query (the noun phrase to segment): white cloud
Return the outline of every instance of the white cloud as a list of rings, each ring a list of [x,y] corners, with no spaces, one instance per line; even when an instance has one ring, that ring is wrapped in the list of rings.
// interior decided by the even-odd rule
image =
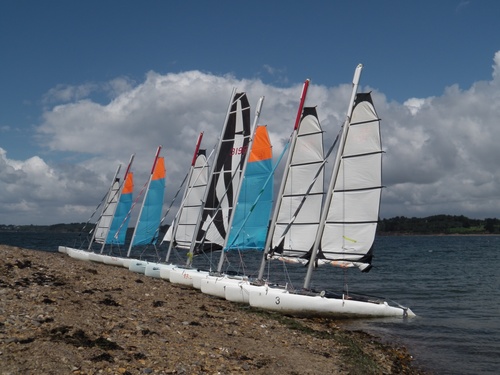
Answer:
[[[37,140],[54,155],[62,155],[58,164],[49,165],[38,155],[24,161],[8,159],[6,150],[0,149],[0,188],[2,192],[0,210],[0,223],[15,223],[32,224],[85,221],[106,190],[119,162],[126,163],[132,153],[136,153],[134,168],[137,191],[145,181],[157,146],[162,144],[167,168],[167,205],[175,192],[188,169],[197,135],[203,130],[205,134],[202,146],[210,151],[215,144],[223,122],[232,87],[247,92],[253,109],[260,95],[265,97],[260,124],[267,124],[277,159],[293,127],[302,83],[285,88],[265,84],[258,80],[238,79],[232,76],[217,76],[196,71],[174,74],[147,73],[143,82],[136,84],[123,77],[109,82],[75,87],[56,87],[48,93],[46,103],[61,103],[46,109],[37,128]],[[386,153],[384,160],[384,182],[387,187],[383,192],[382,216],[423,216],[435,214],[462,214],[473,217],[498,217],[500,210],[500,172],[498,168],[500,129],[497,120],[500,116],[500,94],[498,76],[500,57],[500,51],[495,55],[492,81],[478,82],[466,89],[451,85],[438,97],[408,99],[405,103],[388,102],[384,94],[373,89],[374,101],[382,121],[383,142]],[[337,133],[344,118],[351,84],[331,88],[311,83],[307,105],[317,105],[328,146]],[[106,102],[90,98],[98,90],[112,97]]]
[[[494,58],[493,73],[493,77],[496,81],[497,80],[500,78],[500,51],[497,51],[495,54]]]
[[[88,97],[91,93],[97,89],[97,84],[88,83],[77,86],[66,85],[60,84],[55,87],[51,89],[44,95],[43,100],[44,104],[48,105],[60,102],[65,102],[76,101]]]

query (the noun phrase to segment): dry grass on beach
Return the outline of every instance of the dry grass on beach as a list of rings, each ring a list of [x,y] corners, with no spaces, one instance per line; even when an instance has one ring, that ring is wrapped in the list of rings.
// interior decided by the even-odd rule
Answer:
[[[123,268],[75,260],[63,254],[42,252],[0,245],[0,374],[298,374],[423,374],[412,366],[410,354],[403,348],[392,347],[363,332],[354,332],[341,328],[338,322],[322,319],[299,319],[261,311],[206,295],[196,290],[171,284],[167,281],[133,273]]]

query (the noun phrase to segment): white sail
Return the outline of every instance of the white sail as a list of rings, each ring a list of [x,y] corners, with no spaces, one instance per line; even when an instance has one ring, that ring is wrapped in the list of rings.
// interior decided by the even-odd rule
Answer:
[[[363,270],[371,264],[371,249],[375,236],[377,226],[382,186],[382,151],[380,129],[380,122],[371,99],[371,94],[357,94],[341,158],[337,177],[334,185],[332,198],[328,210],[321,242],[321,250],[318,256],[318,263],[329,263],[342,267],[359,267]]]
[[[114,215],[118,202],[119,191],[120,187],[120,180],[116,178],[111,189],[109,192],[107,201],[100,219],[98,224],[96,228],[94,242],[101,244],[105,243]]]
[[[181,206],[175,222],[170,226],[162,241],[173,241],[176,247],[182,249],[189,249],[193,238],[196,225],[202,205],[202,203],[206,188],[208,179],[208,168],[206,155],[204,150],[200,150],[191,169]]]
[[[99,219],[96,225],[93,237],[89,244],[89,251],[91,247],[93,242],[101,244],[105,244],[113,219],[118,204],[119,192],[121,187],[120,184],[120,179],[117,177],[121,168],[121,164],[117,168],[113,181],[109,190]]]
[[[278,213],[271,244],[271,248],[274,253],[273,257],[287,257],[306,262],[307,260],[303,258],[312,248],[319,223],[324,189],[323,184],[323,135],[315,107],[305,107],[301,119],[294,148],[289,150],[292,154],[286,173],[287,175],[282,196],[278,198],[277,207]]]

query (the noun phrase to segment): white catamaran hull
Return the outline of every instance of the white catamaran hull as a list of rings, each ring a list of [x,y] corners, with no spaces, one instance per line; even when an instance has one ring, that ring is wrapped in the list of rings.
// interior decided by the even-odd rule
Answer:
[[[123,265],[122,258],[117,257],[108,255],[89,252],[88,256],[89,260],[94,262],[101,263],[109,265],[118,266],[122,267]]]
[[[169,279],[171,283],[189,286],[199,289],[201,288],[201,280],[209,275],[209,271],[203,271],[195,269],[185,268],[180,267],[176,267],[170,270]]]
[[[58,252],[61,253],[65,253],[63,254],[67,253],[66,246],[58,246]]]
[[[67,255],[75,259],[89,261],[89,256],[90,252],[84,250],[71,248],[70,247],[66,247],[66,251]]]
[[[263,286],[259,286],[253,285],[247,280],[241,280],[236,283],[232,283],[225,286],[225,298],[229,301],[238,303],[249,304],[249,298],[251,290],[254,289],[263,288]]]
[[[149,277],[160,278],[160,276],[161,264],[152,262],[148,262],[146,265],[145,271],[145,275]]]
[[[107,255],[102,255],[102,260],[104,264],[115,266],[123,267],[123,258]]]
[[[94,253],[89,253],[89,257],[88,255],[90,261],[101,263],[104,263],[103,256],[102,254]]]
[[[221,276],[208,276],[201,280],[201,290],[203,293],[224,299],[226,298],[226,288],[231,285],[236,285],[244,279],[241,277],[229,277],[225,275]]]
[[[129,269],[130,265],[134,260],[135,262],[135,259],[129,258],[122,258],[122,266],[127,269]]]
[[[348,318],[363,317],[412,317],[416,315],[409,308],[391,306],[386,302],[370,301],[368,300],[364,301],[342,297],[343,298],[336,298],[324,297],[320,295],[311,295],[291,293],[283,289],[262,287],[257,289],[250,289],[249,304],[253,307],[270,310],[292,315],[310,317]]]
[[[143,274],[145,273],[146,266],[148,262],[135,259],[132,259],[132,260],[129,265],[128,269],[133,272]]]
[[[160,278],[164,279],[165,280],[170,280],[170,273],[172,269],[176,267],[174,264],[162,264],[160,267]]]

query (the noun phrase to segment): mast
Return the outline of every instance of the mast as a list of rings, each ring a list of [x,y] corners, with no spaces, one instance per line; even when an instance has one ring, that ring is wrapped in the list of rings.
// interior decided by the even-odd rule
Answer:
[[[147,185],[146,189],[146,193],[144,197],[136,224],[134,230],[129,247],[127,254],[127,257],[129,257],[134,243],[134,241],[141,217],[142,212],[148,195],[149,189],[155,170],[156,166],[162,146],[160,145],[157,149],[154,160],[149,179]]]
[[[248,159],[250,155],[253,142],[257,125],[260,115],[264,99],[263,95],[258,101],[255,113],[253,126],[252,127],[252,136],[249,141],[244,161],[243,167],[240,173],[240,180],[237,191],[235,195],[235,202],[233,208],[233,213],[230,217],[228,225],[228,231],[226,236],[224,240],[224,244],[221,253],[217,270],[220,273],[222,269],[224,258],[225,249],[228,243],[229,237],[229,232],[233,222],[234,218],[234,214],[241,190],[242,184],[242,180],[244,177],[248,162]]]
[[[290,148],[288,152],[285,169],[283,173],[281,184],[278,193],[278,200],[282,197],[289,171],[288,167],[290,164],[297,137],[298,131],[303,110],[306,98],[310,80],[306,79],[303,85],[300,100],[293,131]],[[277,201],[269,229],[266,241],[264,252],[259,270],[258,279],[261,280],[264,274],[266,262],[266,258],[270,250],[271,243],[273,236],[279,211],[279,201]]]
[[[209,178],[203,199],[202,204],[200,208],[199,214],[196,226],[194,231],[193,238],[188,254],[187,261],[187,266],[190,266],[192,262],[192,258],[196,244],[197,235],[200,229],[203,215],[203,213],[208,196],[213,177],[213,173],[210,173]],[[224,136],[227,124],[231,109],[234,96],[236,92],[236,88],[233,88],[230,98],[224,122],[223,128],[221,132],[217,146],[217,150],[214,158],[215,162],[218,160],[222,141]]]
[[[174,219],[173,226],[170,239],[166,257],[164,262],[168,262],[174,244],[180,217],[182,214],[183,207],[185,203],[187,197],[190,193],[191,189],[189,185],[191,183],[191,179],[194,172],[196,162],[200,148],[200,147],[204,132],[200,132],[196,143],[188,178],[188,184],[186,187],[180,207]]]
[[[107,214],[109,213],[105,212],[109,209],[113,199],[116,192],[114,188],[115,184],[119,181],[118,175],[121,168],[121,164],[119,164],[116,171],[114,176],[105,201],[101,214],[97,223],[91,239],[89,243],[88,250],[90,251],[93,243],[96,239],[98,237],[103,239],[103,248],[106,242],[105,240],[110,229],[111,221],[108,223],[106,228],[101,227],[101,223],[104,217],[113,216],[115,212]],[[101,251],[102,254],[102,248]]]
[[[355,70],[352,85],[352,90],[346,117],[343,127],[341,138],[334,163],[333,170],[326,197],[321,214],[320,224],[318,229],[309,262],[308,268],[304,282],[304,289],[308,289],[310,284],[314,265],[325,226],[325,222],[328,214],[328,208],[332,200],[334,187],[338,176],[341,159],[343,153],[348,132],[355,99],[363,66],[360,63]]]

